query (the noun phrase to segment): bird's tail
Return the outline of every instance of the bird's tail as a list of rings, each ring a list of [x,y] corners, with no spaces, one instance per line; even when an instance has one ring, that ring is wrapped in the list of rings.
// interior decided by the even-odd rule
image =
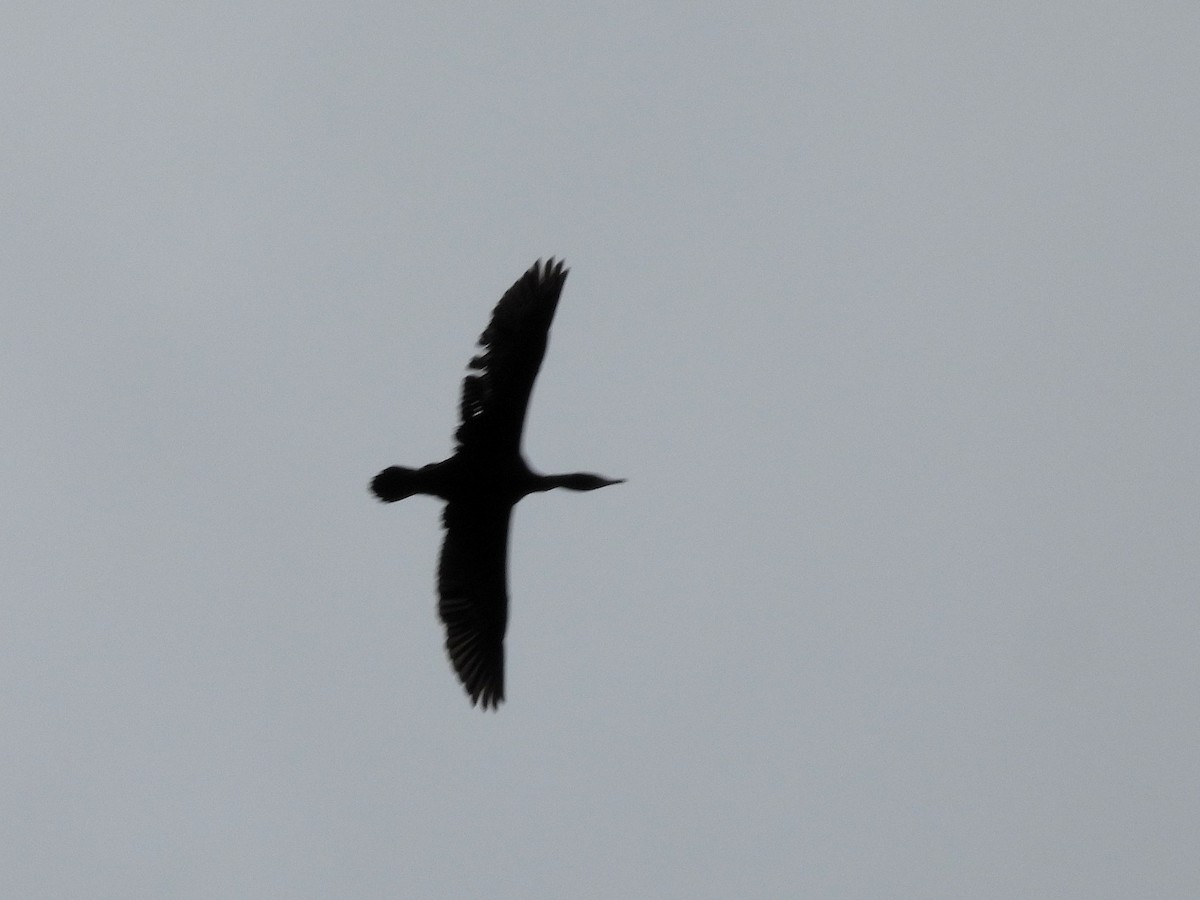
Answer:
[[[379,473],[372,481],[370,486],[372,491],[379,500],[389,503],[404,499],[415,494],[424,492],[424,481],[419,470],[396,466],[392,466]]]

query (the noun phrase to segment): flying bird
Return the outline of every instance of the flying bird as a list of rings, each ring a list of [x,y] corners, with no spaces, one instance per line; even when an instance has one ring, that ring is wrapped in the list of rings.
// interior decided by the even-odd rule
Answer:
[[[419,493],[446,500],[443,516],[445,534],[437,575],[439,617],[445,626],[447,654],[473,705],[495,709],[504,699],[504,638],[508,619],[507,552],[512,507],[527,495],[562,487],[577,491],[589,491],[625,481],[587,473],[548,475],[533,472],[522,455],[521,440],[530,395],[545,352],[549,330],[568,271],[552,258],[544,265],[540,259],[501,297],[479,342],[479,352],[471,360],[463,386],[455,450],[448,459],[416,469],[394,466],[383,470],[371,481],[371,489],[382,502],[393,502]]]

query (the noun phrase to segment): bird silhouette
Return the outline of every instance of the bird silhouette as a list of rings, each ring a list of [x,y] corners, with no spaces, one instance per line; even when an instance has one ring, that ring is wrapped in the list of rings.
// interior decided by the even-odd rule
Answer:
[[[557,488],[586,492],[625,481],[587,473],[544,475],[533,471],[522,456],[521,439],[529,398],[547,346],[548,333],[568,271],[552,258],[544,266],[540,259],[501,297],[479,342],[480,351],[471,360],[463,386],[455,450],[448,459],[416,469],[394,466],[383,470],[371,481],[371,490],[383,502],[393,502],[419,493],[446,500],[443,516],[445,534],[438,570],[439,615],[446,629],[446,653],[473,703],[494,710],[504,699],[504,639],[508,618],[507,551],[512,509],[524,496]]]

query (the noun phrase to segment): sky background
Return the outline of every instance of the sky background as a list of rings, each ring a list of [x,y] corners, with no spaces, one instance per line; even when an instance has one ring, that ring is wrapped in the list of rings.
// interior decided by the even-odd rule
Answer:
[[[1200,11],[1184,2],[489,4],[247,2],[12,3],[0,15],[1,505],[0,896],[28,898],[1193,898],[1200,895],[1200,477],[1200,303]],[[628,478],[604,492],[530,497],[514,516],[507,702],[496,715],[473,710],[445,660],[433,597],[440,510],[424,497],[385,508],[365,488],[382,466],[431,462],[449,452],[463,368],[496,300],[535,259],[556,254],[572,266],[525,435],[534,466]]]

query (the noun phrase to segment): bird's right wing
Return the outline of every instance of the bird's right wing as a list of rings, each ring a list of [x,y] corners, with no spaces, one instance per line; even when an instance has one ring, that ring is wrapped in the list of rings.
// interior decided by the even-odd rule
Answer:
[[[479,339],[480,352],[469,362],[470,372],[464,380],[461,403],[461,423],[456,433],[459,448],[468,451],[519,453],[521,435],[530,395],[546,349],[548,333],[567,273],[562,262],[551,259],[545,265],[539,260],[507,291],[495,307],[489,324]]]
[[[464,503],[452,501],[445,506],[443,519],[446,530],[438,571],[439,615],[446,628],[446,649],[455,670],[474,703],[495,709],[504,698],[504,660],[503,641],[507,624],[507,550],[511,505],[504,503]]]

